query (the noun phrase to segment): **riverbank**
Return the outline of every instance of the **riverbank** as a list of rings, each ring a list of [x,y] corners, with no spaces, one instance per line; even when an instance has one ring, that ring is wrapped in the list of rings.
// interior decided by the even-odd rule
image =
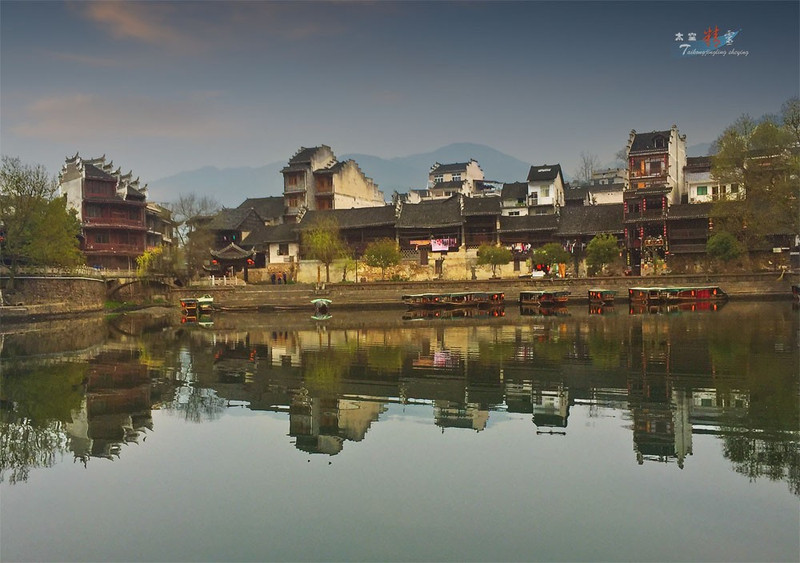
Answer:
[[[320,297],[330,299],[336,309],[372,310],[393,307],[403,308],[402,296],[407,294],[473,292],[505,292],[506,303],[517,303],[520,291],[556,289],[570,291],[570,304],[588,304],[588,289],[600,287],[617,291],[617,301],[628,303],[628,287],[680,286],[720,286],[732,300],[792,300],[791,285],[800,275],[792,274],[765,273],[710,276],[706,275],[692,275],[645,277],[610,277],[551,279],[508,279],[460,281],[398,282],[342,283],[326,284],[319,287],[308,284],[270,285],[255,285],[195,290],[173,290],[171,300],[175,304],[182,298],[207,293],[215,297],[215,308],[230,311],[278,311],[310,308],[310,300]]]
[[[554,289],[570,291],[570,304],[584,304],[588,302],[588,289],[598,287],[617,291],[617,302],[628,303],[628,288],[635,287],[715,285],[721,287],[732,300],[792,300],[791,285],[800,282],[800,272],[786,273],[769,272],[752,274],[701,275],[673,275],[653,277],[615,277],[531,279],[527,278],[463,281],[436,280],[423,282],[393,281],[381,281],[364,283],[300,284],[275,285],[267,284],[254,284],[239,286],[204,286],[165,290],[159,297],[174,307],[178,306],[181,298],[210,294],[214,297],[215,308],[225,311],[255,311],[268,312],[309,309],[311,300],[320,297],[330,298],[336,310],[378,310],[388,308],[403,308],[402,296],[407,294],[430,293],[450,293],[472,291],[505,293],[507,303],[517,303],[520,291]],[[74,282],[63,278],[44,279],[39,277],[36,281],[37,298],[11,306],[0,307],[0,322],[24,322],[45,318],[57,318],[83,312],[103,310],[100,294],[90,299],[83,293],[70,294],[68,289],[76,287]],[[138,305],[149,305],[148,299],[144,294]]]

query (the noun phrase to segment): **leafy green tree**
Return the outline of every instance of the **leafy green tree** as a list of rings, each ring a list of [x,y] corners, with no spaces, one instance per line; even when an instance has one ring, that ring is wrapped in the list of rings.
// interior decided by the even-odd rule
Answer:
[[[711,236],[707,242],[706,250],[710,258],[728,262],[735,259],[744,254],[744,249],[741,244],[734,235],[725,231],[720,231]]]
[[[0,224],[2,228],[2,240],[0,244],[0,261],[8,264],[10,269],[8,288],[13,289],[13,281],[21,264],[34,264],[58,266],[74,265],[82,261],[78,248],[79,244],[77,237],[79,229],[75,215],[68,212],[64,200],[56,197],[57,185],[55,179],[49,176],[43,166],[23,164],[18,158],[3,156],[0,171]]]
[[[484,243],[479,248],[477,252],[477,266],[489,265],[492,273],[492,278],[497,277],[496,271],[498,266],[507,264],[512,260],[513,256],[512,251],[504,247],[493,245],[488,243]]]
[[[571,259],[571,255],[558,243],[548,243],[541,247],[534,250],[533,253],[533,259],[535,263],[549,265],[559,263],[566,263]]]
[[[330,283],[330,266],[334,260],[345,257],[349,254],[347,245],[341,238],[338,225],[334,218],[326,217],[319,217],[309,229],[302,232],[301,236],[302,254],[311,259],[317,260],[325,266],[326,282]]]
[[[590,272],[591,273],[603,272],[608,265],[613,263],[619,256],[619,247],[617,239],[613,234],[601,234],[595,236],[588,244],[586,250],[586,262]]]
[[[794,147],[797,140],[793,128],[793,103],[791,99],[784,106],[783,123],[779,123],[776,118],[767,118],[757,123],[745,115],[726,129],[714,143],[715,154],[712,158],[712,174],[721,184],[736,184],[742,188],[745,197],[741,200],[723,198],[716,202],[711,213],[716,228],[734,235],[743,245],[745,251],[756,250],[762,247],[770,235],[800,232],[800,204],[797,187],[797,179],[800,174],[800,157]]]
[[[385,279],[385,272],[386,268],[397,265],[401,262],[401,255],[397,243],[393,240],[387,238],[375,241],[368,244],[363,255],[363,260],[368,266],[381,268],[381,280]]]

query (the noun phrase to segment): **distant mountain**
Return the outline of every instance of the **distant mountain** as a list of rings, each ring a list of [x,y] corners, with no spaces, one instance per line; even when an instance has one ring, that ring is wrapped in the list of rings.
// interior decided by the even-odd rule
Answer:
[[[363,154],[348,154],[336,155],[339,160],[354,159],[367,177],[373,179],[389,201],[394,191],[405,192],[412,188],[423,188],[426,184],[430,167],[436,163],[468,162],[472,157],[479,163],[487,180],[509,182],[525,180],[531,165],[485,145],[466,143],[455,143],[430,152],[389,159]],[[287,155],[286,161],[276,162],[258,167],[245,167],[221,169],[211,166],[183,172],[151,182],[149,187],[152,200],[158,202],[175,201],[180,194],[195,193],[201,196],[213,197],[224,206],[235,207],[248,197],[260,197],[280,195],[283,189],[281,170],[292,155]]]

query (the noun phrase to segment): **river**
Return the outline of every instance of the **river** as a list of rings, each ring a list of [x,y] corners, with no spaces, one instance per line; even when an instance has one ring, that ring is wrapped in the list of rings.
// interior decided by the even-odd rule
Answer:
[[[1,327],[0,560],[18,561],[800,561],[800,382],[800,316],[789,302],[732,302],[706,310],[631,310],[627,306],[599,310],[577,305],[548,313],[511,307],[468,317],[410,318],[400,310],[333,313],[327,321],[311,320],[310,313],[252,314],[216,313],[198,323],[167,310]]]

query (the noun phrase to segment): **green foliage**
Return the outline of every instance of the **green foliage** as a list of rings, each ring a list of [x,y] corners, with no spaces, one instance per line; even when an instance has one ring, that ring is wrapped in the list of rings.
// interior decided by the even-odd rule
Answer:
[[[533,259],[535,263],[549,265],[561,263],[566,263],[571,259],[571,255],[558,243],[549,243],[539,248],[538,248],[533,251]]]
[[[42,165],[24,165],[19,159],[3,156],[0,171],[0,222],[3,226],[3,239],[0,243],[0,260],[9,263],[12,281],[8,284],[13,287],[13,278],[21,264],[32,264],[52,266],[68,266],[83,262],[78,249],[79,226],[75,214],[67,211],[65,200],[56,197],[56,180],[49,176]]]
[[[707,242],[706,249],[709,257],[726,262],[736,259],[744,253],[744,249],[742,245],[733,234],[725,231],[720,231],[711,236]]]
[[[385,279],[385,274],[386,268],[397,265],[401,262],[401,255],[397,243],[393,240],[387,238],[369,243],[363,255],[363,260],[368,266],[381,268],[381,280]]]
[[[722,184],[737,184],[744,189],[745,198],[741,201],[722,199],[715,203],[711,213],[715,227],[731,234],[743,245],[743,251],[754,250],[766,246],[766,241],[770,236],[800,231],[800,198],[798,198],[797,179],[800,175],[800,157],[794,147],[797,139],[800,116],[796,99],[784,103],[782,123],[776,118],[769,118],[757,123],[745,115],[727,128],[714,143],[715,154],[712,158],[712,175]]]
[[[477,252],[477,266],[489,265],[491,267],[492,277],[496,277],[496,270],[498,266],[507,264],[512,260],[513,256],[512,251],[504,247],[493,245],[488,243],[484,243],[479,248]]]
[[[141,256],[136,258],[137,266],[137,276],[144,277],[150,274],[160,272],[163,266],[162,261],[164,257],[164,247],[160,246],[146,250]]]
[[[341,238],[337,222],[332,218],[323,218],[318,219],[308,230],[302,232],[301,239],[301,245],[304,256],[311,259],[317,260],[325,265],[326,275],[326,282],[330,282],[330,264],[337,259],[345,257],[350,254],[348,247]]]
[[[596,273],[604,270],[606,266],[613,263],[619,257],[619,247],[617,239],[613,234],[601,234],[594,237],[587,246],[586,253],[586,263],[591,273]]]

